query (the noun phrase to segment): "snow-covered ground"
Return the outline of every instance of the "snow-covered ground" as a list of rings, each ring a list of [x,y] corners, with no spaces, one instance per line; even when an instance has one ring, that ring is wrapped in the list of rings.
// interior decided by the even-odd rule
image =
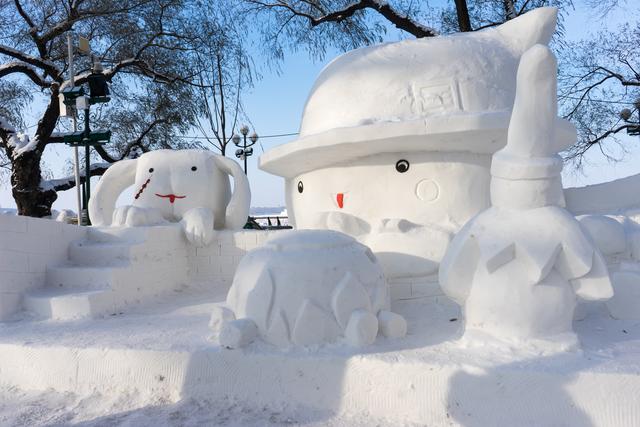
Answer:
[[[116,384],[117,379],[100,375],[91,393],[27,392],[13,388],[0,388],[0,426],[137,426],[278,426],[295,425],[315,427],[412,426],[403,417],[410,411],[415,420],[418,413],[442,413],[437,423],[421,423],[432,427],[506,425],[521,426],[554,425],[636,425],[628,421],[640,419],[638,408],[622,403],[634,401],[640,369],[640,322],[613,320],[599,307],[584,320],[574,323],[583,351],[554,355],[526,354],[523,360],[504,348],[482,348],[462,346],[454,342],[460,331],[459,312],[450,302],[437,298],[396,302],[394,309],[406,317],[409,323],[409,335],[401,340],[380,339],[367,350],[356,350],[337,344],[319,349],[318,353],[294,350],[283,353],[261,342],[255,342],[245,351],[222,351],[231,360],[244,359],[246,363],[260,363],[261,358],[280,354],[292,364],[306,370],[304,384],[313,384],[313,371],[327,371],[327,365],[349,363],[351,374],[330,380],[346,394],[339,399],[350,399],[348,387],[359,381],[372,384],[371,395],[362,399],[375,399],[374,394],[388,393],[397,403],[388,407],[395,419],[386,422],[354,411],[338,417],[328,412],[281,404],[266,406],[224,398],[187,397],[177,403],[141,387],[133,393]],[[115,351],[142,350],[178,353],[204,351],[217,358],[216,344],[209,340],[208,319],[213,301],[220,300],[220,294],[206,298],[184,295],[179,305],[174,301],[95,321],[69,321],[62,327],[54,322],[25,319],[0,325],[0,345],[22,345],[26,348],[48,347],[69,348],[80,353],[96,349],[108,356]],[[503,417],[518,417],[522,414],[527,423],[487,424],[488,416],[496,422]],[[37,366],[37,353],[27,353],[26,366]],[[246,379],[246,375],[235,366],[227,365],[229,370]],[[280,365],[267,365],[264,369],[286,373]],[[572,421],[567,424],[552,424],[560,415]],[[265,372],[266,382],[281,376]],[[619,387],[616,398],[611,400],[612,387]],[[140,381],[131,371],[130,382]],[[206,382],[205,387],[214,389],[216,384]],[[93,363],[109,365],[96,358]],[[289,376],[284,382],[294,387]],[[379,363],[386,364],[381,373]],[[256,387],[263,385],[257,378]],[[66,379],[59,377],[61,385]]]
[[[110,398],[98,395],[83,398],[69,393],[46,392],[42,393],[24,392],[13,389],[0,389],[0,423],[1,427],[72,426],[84,427],[127,426],[131,427],[218,426],[241,427],[266,426],[351,427],[382,427],[386,425],[367,418],[352,418],[338,417],[332,418],[316,417],[309,411],[287,414],[271,411],[265,408],[249,408],[241,403],[224,400],[215,401],[190,399],[176,403],[160,402],[140,408],[131,409],[130,395],[117,398]]]

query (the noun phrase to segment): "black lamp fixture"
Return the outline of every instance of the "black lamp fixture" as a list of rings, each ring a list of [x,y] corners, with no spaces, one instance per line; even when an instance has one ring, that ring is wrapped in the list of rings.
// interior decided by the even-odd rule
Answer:
[[[247,175],[247,157],[253,156],[253,150],[252,146],[258,141],[259,137],[255,131],[250,135],[248,136],[249,132],[249,128],[247,125],[243,125],[240,129],[240,133],[242,134],[242,139],[239,135],[235,134],[232,136],[232,140],[235,145],[239,147],[235,152],[235,156],[239,159],[243,159],[244,163],[244,171]],[[249,141],[248,143],[247,138]]]
[[[92,68],[92,73],[87,77],[88,81],[90,96],[92,99],[92,103],[109,102],[109,93],[110,95],[107,79],[103,72],[102,64],[98,61],[94,61]]]

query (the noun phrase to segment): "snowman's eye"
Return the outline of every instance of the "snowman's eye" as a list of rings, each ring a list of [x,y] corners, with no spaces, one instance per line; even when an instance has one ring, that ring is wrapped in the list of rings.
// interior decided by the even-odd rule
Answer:
[[[304,185],[303,185],[302,181],[299,181],[297,185],[297,188],[299,193],[303,193],[304,189]]]
[[[408,171],[410,166],[409,162],[406,160],[403,159],[398,161],[397,162],[395,166],[396,170],[400,173],[404,173]]]

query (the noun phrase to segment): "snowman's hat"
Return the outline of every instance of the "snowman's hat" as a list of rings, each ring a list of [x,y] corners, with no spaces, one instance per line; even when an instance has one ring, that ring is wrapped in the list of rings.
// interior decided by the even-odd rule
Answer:
[[[520,57],[527,49],[536,44],[548,44],[556,28],[557,9],[549,7],[534,10],[499,26],[476,32],[390,43],[355,50],[340,56],[326,66],[316,81],[305,106],[299,138],[274,148],[260,157],[260,169],[289,179],[308,171],[339,164],[352,159],[380,153],[436,151],[458,151],[491,154],[504,147],[515,94],[517,69]],[[565,120],[557,119],[556,140],[567,146],[576,140],[575,128]]]

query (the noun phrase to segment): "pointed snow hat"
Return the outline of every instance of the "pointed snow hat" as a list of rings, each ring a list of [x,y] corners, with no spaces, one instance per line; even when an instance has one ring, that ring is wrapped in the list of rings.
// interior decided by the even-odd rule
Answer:
[[[472,33],[463,33],[450,36],[417,39],[362,48],[343,54],[326,66],[317,79],[306,103],[298,139],[274,148],[260,157],[260,169],[284,177],[293,177],[301,173],[377,153],[423,151],[464,151],[490,154],[505,146],[509,121],[515,95],[517,69],[520,57],[527,49],[536,44],[548,44],[556,28],[557,12],[556,8],[539,8],[499,26]],[[569,123],[558,119],[558,141],[575,141],[575,130]]]
[[[557,113],[557,62],[555,56],[548,47],[540,44],[532,47],[522,56],[517,73],[517,89],[508,134],[507,145],[493,155],[491,169],[491,200],[493,206],[520,209],[530,209],[552,205],[565,207],[561,176],[563,160],[557,153],[568,147],[565,141],[557,141],[556,127],[558,122]]]

